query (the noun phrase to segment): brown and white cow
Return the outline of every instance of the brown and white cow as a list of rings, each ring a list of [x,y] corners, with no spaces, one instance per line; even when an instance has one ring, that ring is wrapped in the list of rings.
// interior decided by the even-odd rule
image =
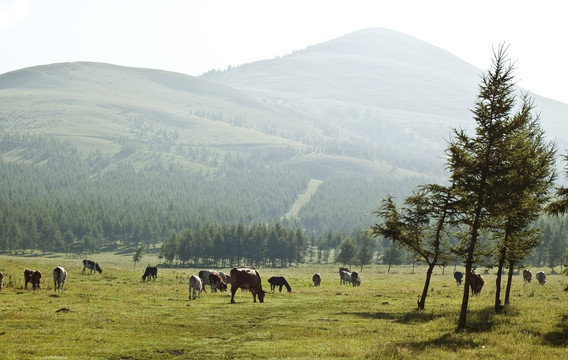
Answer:
[[[4,285],[3,281],[4,279],[4,275],[1,271],[0,273],[0,292],[3,289]]]
[[[210,272],[209,277],[209,283],[213,292],[215,292],[217,288],[220,291],[226,291],[227,289],[227,285],[223,280],[219,273],[215,272]]]
[[[230,271],[231,285],[231,303],[234,303],[234,296],[238,288],[245,289],[251,291],[253,296],[253,301],[256,302],[257,294],[260,302],[263,304],[266,291],[262,289],[261,279],[260,275],[257,270],[252,269],[248,268],[234,268]]]
[[[524,282],[526,282],[530,283],[532,279],[532,272],[527,269],[524,269],[523,272],[523,278]]]
[[[481,274],[472,271],[469,275],[470,284],[471,292],[472,290],[472,295],[478,295],[480,292],[482,288],[486,283]]]
[[[54,291],[58,292],[56,291],[62,292],[64,287],[64,283],[65,283],[67,277],[67,273],[65,269],[62,267],[58,266],[53,270],[54,290]]]
[[[320,286],[321,282],[321,275],[318,273],[317,273],[312,276],[312,281],[314,285],[314,287]]]

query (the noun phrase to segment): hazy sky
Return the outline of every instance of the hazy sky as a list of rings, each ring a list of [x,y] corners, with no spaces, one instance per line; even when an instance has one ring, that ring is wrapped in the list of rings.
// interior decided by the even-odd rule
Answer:
[[[147,0],[0,0],[0,74],[26,67],[60,62],[93,61],[174,71],[196,76],[207,71],[280,56],[365,28],[383,27],[399,31],[423,40],[450,52],[484,70],[490,65],[493,46],[504,42],[510,45],[508,54],[516,63],[516,78],[520,85],[531,92],[568,103],[568,59],[566,7],[564,0],[527,1],[523,0],[478,0],[474,1],[444,0],[376,0],[372,1],[296,0],[277,1],[265,0]]]

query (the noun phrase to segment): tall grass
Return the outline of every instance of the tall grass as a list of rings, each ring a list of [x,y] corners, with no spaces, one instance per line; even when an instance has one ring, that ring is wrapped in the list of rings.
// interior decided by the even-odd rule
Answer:
[[[0,324],[0,359],[169,359],[173,358],[218,359],[282,358],[313,359],[365,358],[370,359],[468,359],[565,358],[568,334],[568,296],[564,289],[565,277],[550,274],[546,286],[523,283],[521,276],[515,276],[510,306],[500,315],[493,314],[494,274],[484,274],[487,284],[480,295],[470,299],[467,331],[456,333],[462,289],[456,285],[450,272],[434,274],[425,312],[414,310],[424,281],[421,267],[412,275],[409,268],[398,268],[390,274],[383,273],[384,268],[370,267],[361,272],[362,287],[340,286],[336,266],[308,265],[286,269],[259,269],[265,287],[269,289],[267,278],[274,275],[284,275],[292,286],[293,292],[270,292],[263,303],[253,303],[251,293],[238,291],[235,296],[236,304],[229,304],[230,293],[204,293],[195,300],[189,300],[187,279],[200,269],[158,269],[158,281],[142,282],[141,278],[145,265],[134,267],[130,256],[103,255],[95,257],[103,269],[103,274],[82,275],[81,259],[60,257],[32,258],[0,256],[0,269],[5,275],[6,286],[0,294],[1,311]],[[39,269],[45,276],[41,291],[23,290],[23,272],[25,268]],[[63,294],[54,293],[51,272],[56,265],[64,266],[69,274]],[[316,270],[322,275],[322,285],[315,289],[309,280]]]

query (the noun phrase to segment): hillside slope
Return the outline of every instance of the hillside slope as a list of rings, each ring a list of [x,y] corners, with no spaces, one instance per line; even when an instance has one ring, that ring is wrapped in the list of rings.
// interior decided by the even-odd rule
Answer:
[[[470,109],[473,105],[480,71],[447,52],[406,35],[383,29],[366,29],[299,51],[285,57],[253,63],[218,72],[210,72],[198,78],[164,71],[85,62],[42,65],[0,75],[0,164],[1,170],[0,207],[19,209],[24,224],[53,211],[53,203],[60,209],[53,223],[58,223],[62,234],[71,225],[79,235],[102,233],[101,223],[121,234],[132,231],[132,223],[144,228],[140,233],[168,236],[169,232],[205,223],[227,224],[284,221],[316,234],[332,229],[347,231],[371,224],[370,212],[385,193],[403,196],[419,183],[445,181],[443,151],[452,128],[472,128]],[[567,144],[563,121],[568,105],[536,97],[544,127],[560,145]],[[70,225],[61,222],[79,215],[92,221],[75,221]],[[105,240],[119,235],[104,235]],[[151,232],[145,226],[157,226]]]

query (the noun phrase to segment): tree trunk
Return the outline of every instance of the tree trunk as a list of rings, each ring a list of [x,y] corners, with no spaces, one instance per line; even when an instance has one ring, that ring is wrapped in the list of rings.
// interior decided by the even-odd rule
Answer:
[[[434,266],[435,267],[436,263],[434,262],[430,264],[429,265],[428,270],[427,270],[425,282],[422,294],[420,299],[418,303],[418,310],[424,310],[425,306],[425,302],[428,292],[430,282],[433,271]]]
[[[505,261],[506,249],[504,245],[502,249],[501,249],[498,261],[497,275],[496,282],[495,301],[494,305],[495,313],[499,314],[502,310],[501,299],[500,301],[501,283],[502,274],[503,266]]]
[[[509,263],[509,269],[507,281],[505,299],[505,305],[508,305],[510,302],[510,292],[512,283],[512,279],[514,267],[514,264],[511,260]]]

